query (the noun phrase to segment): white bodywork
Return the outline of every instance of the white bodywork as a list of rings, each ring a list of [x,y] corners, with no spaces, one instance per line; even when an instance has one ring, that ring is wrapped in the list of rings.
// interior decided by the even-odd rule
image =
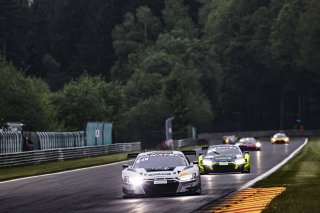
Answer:
[[[199,170],[198,165],[190,163],[183,153],[178,151],[156,151],[152,152],[140,153],[135,160],[132,166],[130,166],[122,171],[122,177],[123,191],[126,196],[141,195],[146,195],[177,194],[181,193],[190,194],[201,194],[201,183],[200,174]],[[183,162],[181,166],[179,165],[170,168],[165,166],[157,168],[137,168],[137,164],[141,161],[146,160],[146,161],[151,157],[155,157],[160,157],[171,156],[177,157]]]

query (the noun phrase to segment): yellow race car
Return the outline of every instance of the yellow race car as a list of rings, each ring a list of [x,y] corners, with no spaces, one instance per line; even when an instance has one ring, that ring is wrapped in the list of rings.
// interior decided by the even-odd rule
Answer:
[[[289,142],[289,137],[284,133],[276,133],[271,139],[271,143],[274,144],[279,143],[283,143],[288,144]]]
[[[222,139],[223,144],[235,144],[238,139],[235,135],[230,135],[226,136],[223,136],[223,141]]]
[[[233,172],[250,173],[250,157],[249,152],[242,152],[240,148],[236,145],[229,145],[231,144],[226,145],[222,144],[223,145],[212,145],[208,147],[201,147],[205,152],[199,155],[198,162],[199,168],[201,174],[205,174],[221,172]]]

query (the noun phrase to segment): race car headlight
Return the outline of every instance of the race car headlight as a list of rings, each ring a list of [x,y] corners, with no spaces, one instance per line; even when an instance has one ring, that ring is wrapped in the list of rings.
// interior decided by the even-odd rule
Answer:
[[[210,159],[203,159],[203,165],[207,165],[208,166],[212,164],[212,160]]]
[[[257,148],[261,147],[261,143],[259,142],[257,142],[256,145],[256,147],[259,147]]]
[[[285,138],[284,141],[288,142],[289,140],[289,138]]]
[[[243,158],[239,158],[235,160],[235,163],[239,165],[240,164],[244,164],[245,163],[245,159]]]
[[[138,175],[129,177],[128,176],[124,177],[124,182],[126,182],[133,185],[141,185],[143,183],[143,179],[142,176],[139,176]]]
[[[274,138],[271,139],[273,142],[277,140]]]
[[[188,181],[196,179],[196,173],[190,174],[192,173],[180,172],[178,178],[180,181]]]

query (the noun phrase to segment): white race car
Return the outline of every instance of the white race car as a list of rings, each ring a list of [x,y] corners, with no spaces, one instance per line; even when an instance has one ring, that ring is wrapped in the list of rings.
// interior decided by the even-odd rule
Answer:
[[[190,163],[188,159],[184,154],[184,153],[188,154],[195,153],[195,151],[179,152],[181,151],[152,151],[138,154],[132,166],[128,166],[128,164],[123,164],[122,181],[124,197],[138,196],[143,195],[159,195],[182,194],[201,194],[201,181],[199,169],[197,162]],[[129,155],[133,154],[127,154],[129,159]]]

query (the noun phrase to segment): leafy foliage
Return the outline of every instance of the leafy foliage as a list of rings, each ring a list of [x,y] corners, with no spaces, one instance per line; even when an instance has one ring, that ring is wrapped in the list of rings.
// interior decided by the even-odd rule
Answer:
[[[112,121],[113,115],[115,112],[117,106],[114,106],[113,98],[115,90],[109,85],[100,77],[93,77],[86,74],[82,74],[79,79],[72,81],[65,85],[63,89],[55,94],[53,98],[54,102],[57,107],[57,110],[59,114],[59,119],[65,127],[65,128],[69,130],[73,130],[84,129],[87,121]]]
[[[4,56],[0,66],[5,77],[0,80],[2,89],[11,88],[9,94],[2,92],[0,115],[5,119],[33,120],[32,127],[44,129],[52,128],[70,130],[83,129],[86,122],[90,120],[108,120],[114,123],[114,133],[116,141],[142,140],[147,148],[164,139],[164,120],[174,115],[173,130],[181,137],[185,137],[188,126],[196,126],[200,131],[219,131],[292,128],[296,119],[302,119],[308,127],[315,128],[320,121],[320,99],[318,95],[320,90],[319,59],[319,0],[262,0],[258,1],[246,0],[200,0],[196,1],[184,0],[171,1],[155,0],[151,1],[145,0],[90,1],[84,0],[43,0],[25,1],[3,0],[0,4],[0,53]],[[27,101],[34,105],[32,109],[25,106]],[[23,70],[23,74],[16,69]]]
[[[55,120],[55,111],[51,102],[50,101],[50,92],[46,83],[39,79],[30,77],[26,77],[20,72],[15,69],[14,66],[3,61],[0,61],[0,95],[1,99],[0,106],[0,117],[5,121],[20,121],[25,123],[30,130],[44,130],[57,128]]]

